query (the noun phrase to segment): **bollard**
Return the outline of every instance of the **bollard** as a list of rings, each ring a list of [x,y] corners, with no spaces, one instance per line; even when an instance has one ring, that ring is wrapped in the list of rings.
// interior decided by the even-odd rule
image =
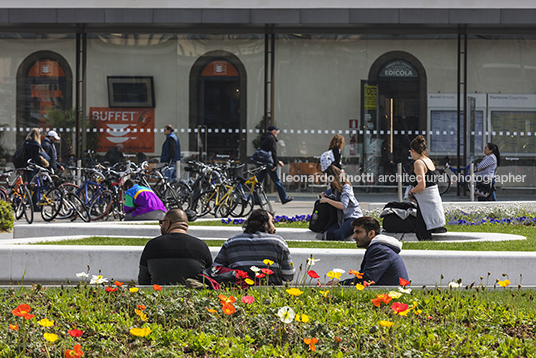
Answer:
[[[397,175],[398,193],[398,201],[401,202],[403,201],[403,197],[402,174],[402,163],[398,163],[397,166]]]
[[[178,161],[176,161],[176,174],[175,176],[177,179],[180,178],[180,160]]]
[[[470,201],[473,202],[475,201],[475,186],[474,167],[474,163],[471,163],[470,166],[469,170],[470,180]]]
[[[81,177],[82,173],[81,172],[82,161],[83,160],[79,159],[76,161],[77,169],[77,178],[76,183],[80,188],[81,184]]]

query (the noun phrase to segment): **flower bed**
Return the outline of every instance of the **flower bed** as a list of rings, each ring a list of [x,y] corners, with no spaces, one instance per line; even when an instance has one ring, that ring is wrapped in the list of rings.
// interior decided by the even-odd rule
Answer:
[[[199,356],[204,357],[291,357],[314,356],[339,357],[352,356],[375,357],[400,356],[408,357],[439,356],[534,356],[536,352],[534,339],[536,311],[533,291],[506,288],[510,282],[496,280],[490,288],[485,280],[465,287],[457,282],[451,282],[448,288],[426,288],[410,290],[408,281],[401,280],[401,287],[393,289],[362,285],[342,289],[325,286],[316,272],[309,270],[307,274],[297,278],[293,288],[274,288],[262,286],[244,290],[231,288],[226,291],[196,290],[177,287],[163,288],[157,285],[143,289],[118,282],[110,282],[102,276],[94,276],[90,283],[83,282],[76,286],[56,288],[6,289],[0,291],[3,323],[0,327],[0,356],[61,357],[151,357]],[[302,287],[303,281],[317,280],[318,288]],[[325,275],[329,278],[339,278],[342,270],[334,269]]]

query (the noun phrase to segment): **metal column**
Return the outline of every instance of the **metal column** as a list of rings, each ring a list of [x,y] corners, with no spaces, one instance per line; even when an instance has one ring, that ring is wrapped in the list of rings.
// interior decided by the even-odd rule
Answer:
[[[76,35],[76,80],[75,95],[76,127],[75,154],[76,158],[82,158],[87,147],[86,140],[87,133],[86,112],[86,90],[87,46],[87,35],[82,28]]]
[[[275,36],[273,32],[265,33],[265,75],[264,98],[264,121],[263,126],[265,131],[268,126],[274,124],[273,112],[274,104],[274,92],[275,90],[274,85],[275,51]]]
[[[467,151],[466,149],[468,145],[467,130],[468,126],[467,105],[467,33],[458,34],[458,46],[457,69],[457,145],[457,160],[458,176],[461,176],[460,168],[465,166],[467,162]],[[464,147],[463,156],[461,152],[461,144],[462,135],[461,131],[462,117],[463,115],[463,143]],[[457,190],[457,196],[460,196],[461,186],[460,180],[458,181]],[[466,194],[465,186],[463,186],[463,194]],[[463,87],[463,100],[462,97],[462,85]],[[463,102],[463,111],[462,108],[462,100]]]

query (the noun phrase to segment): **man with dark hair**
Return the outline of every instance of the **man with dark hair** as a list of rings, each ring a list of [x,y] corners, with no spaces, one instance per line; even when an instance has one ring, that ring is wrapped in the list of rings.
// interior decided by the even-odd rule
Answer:
[[[399,255],[403,243],[393,237],[379,234],[380,230],[380,223],[374,217],[361,217],[356,219],[352,223],[353,237],[358,247],[366,249],[361,265],[360,271],[363,275],[362,280],[356,277],[341,281],[340,284],[345,285],[354,285],[357,283],[374,281],[376,285],[396,286],[399,285],[399,278],[409,280],[405,265],[402,259]],[[334,280],[329,283],[334,284],[340,283],[336,280]]]
[[[166,139],[162,146],[160,162],[171,166],[172,168],[169,172],[164,175],[170,180],[176,177],[176,162],[180,161],[181,157],[181,153],[180,144],[179,140],[177,136],[174,132],[175,128],[169,124],[164,127],[164,134],[166,135]]]
[[[163,220],[159,221],[162,235],[151,240],[146,245],[141,256],[138,280],[139,285],[160,284],[160,285],[175,284],[184,284],[188,278],[194,278],[205,269],[211,267],[212,263],[212,257],[209,249],[205,242],[199,239],[187,234],[188,226],[188,219],[186,213],[179,209],[173,209],[168,211]]]
[[[149,188],[137,184],[131,179],[127,179],[123,186],[125,193],[124,211],[126,215],[124,221],[143,220],[159,220],[163,218],[167,210],[162,202],[154,192]]]
[[[42,147],[47,154],[50,158],[49,167],[55,170],[64,170],[64,167],[58,162],[57,151],[54,143],[60,141],[60,138],[56,131],[50,130],[42,142]]]
[[[120,143],[113,147],[112,147],[108,150],[103,159],[104,162],[108,162],[112,166],[118,163],[120,163],[124,162],[124,145]]]
[[[285,204],[293,200],[295,198],[288,196],[279,178],[277,170],[278,166],[284,167],[284,163],[278,160],[277,153],[277,137],[279,130],[276,126],[270,125],[267,129],[266,133],[263,135],[262,140],[260,147],[263,150],[271,152],[274,165],[272,168],[268,167],[265,171],[258,172],[257,177],[258,181],[262,184],[265,178],[267,173],[269,174],[279,195],[282,204]]]
[[[283,238],[275,234],[274,220],[272,214],[262,209],[258,209],[253,211],[249,217],[243,225],[244,233],[229,238],[223,245],[220,251],[214,261],[214,266],[223,266],[231,269],[240,270],[247,272],[250,278],[255,278],[256,271],[265,268],[271,269],[274,273],[269,275],[269,282],[272,284],[281,285],[285,281],[292,281],[294,273],[293,264],[288,246]]]

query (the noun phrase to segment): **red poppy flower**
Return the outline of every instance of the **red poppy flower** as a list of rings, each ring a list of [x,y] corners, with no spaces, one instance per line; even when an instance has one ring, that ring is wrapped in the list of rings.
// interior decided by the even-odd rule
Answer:
[[[138,305],[137,304],[136,309],[141,310],[143,310],[147,307],[144,305]]]
[[[239,269],[236,273],[236,274],[238,277],[243,279],[248,278],[248,276],[247,272],[240,270]]]
[[[113,292],[117,291],[118,288],[117,287],[111,288],[113,287],[106,287],[105,291],[106,290],[108,292]]]
[[[363,286],[368,287],[376,282],[373,281],[370,281],[366,282],[368,281],[364,281],[362,282]]]
[[[160,285],[156,284],[154,284],[153,287],[154,290],[157,291],[162,291],[162,287]]]
[[[256,276],[257,278],[261,278],[265,277],[265,274],[263,273],[257,273]]]
[[[222,311],[227,315],[232,315],[236,310],[233,304],[229,303],[224,303],[222,307]]]
[[[117,287],[121,287],[123,284],[123,282],[117,281],[114,282],[114,283]]]
[[[339,343],[341,342],[341,338],[340,338],[336,336],[336,337],[333,338]]]
[[[308,276],[312,278],[317,278],[321,277],[313,270],[310,270],[308,271],[307,272]]]
[[[80,337],[83,333],[83,331],[76,329],[71,329],[73,330],[69,330],[68,333],[71,336],[77,338],[75,337]]]
[[[399,282],[402,287],[405,287],[408,286],[410,283],[411,282],[402,278],[399,278]]]
[[[263,269],[262,267],[261,272],[262,272],[268,275],[275,273],[270,269],[264,268]]]
[[[71,349],[65,351],[65,357],[68,358],[74,357],[75,358],[79,358],[83,356],[83,352],[81,349],[81,345],[77,344],[78,345],[75,345],[73,350],[69,350]]]
[[[392,308],[394,312],[398,313],[403,312],[407,310],[409,306],[406,304],[398,302],[394,302],[391,307]]]
[[[21,304],[16,308],[12,310],[13,315],[20,317],[24,317],[28,315],[31,310],[31,308],[29,305],[25,304]]]
[[[246,304],[252,304],[255,300],[255,298],[251,296],[247,295],[248,296],[243,296],[241,299],[242,302]]]
[[[23,317],[27,320],[29,320],[35,317],[35,315],[31,314],[27,314],[27,315]]]

